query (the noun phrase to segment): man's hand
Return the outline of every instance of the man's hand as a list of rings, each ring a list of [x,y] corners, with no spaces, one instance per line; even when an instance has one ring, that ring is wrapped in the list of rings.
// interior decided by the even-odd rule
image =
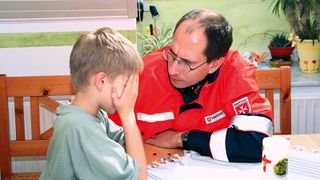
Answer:
[[[180,132],[172,130],[167,130],[155,135],[149,139],[144,142],[146,143],[164,148],[178,148],[183,147],[181,139],[181,134],[184,132]]]

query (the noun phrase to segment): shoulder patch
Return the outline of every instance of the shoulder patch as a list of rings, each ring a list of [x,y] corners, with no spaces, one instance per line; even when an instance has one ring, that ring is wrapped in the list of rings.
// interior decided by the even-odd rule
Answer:
[[[236,114],[243,114],[250,113],[251,111],[251,106],[249,101],[247,97],[245,97],[233,103],[233,108]]]

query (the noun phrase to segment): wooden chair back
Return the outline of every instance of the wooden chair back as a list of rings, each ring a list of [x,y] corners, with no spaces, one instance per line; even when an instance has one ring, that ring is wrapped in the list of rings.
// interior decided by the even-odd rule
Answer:
[[[54,96],[67,96],[75,94],[73,89],[70,76],[52,76],[8,77],[5,75],[0,75],[0,150],[1,176],[2,180],[11,179],[38,179],[40,172],[34,173],[12,173],[11,157],[34,156],[46,156],[47,149],[50,138],[52,135],[53,129],[51,128],[44,132],[40,133],[40,106],[44,107],[50,111],[54,112],[60,103],[53,99]],[[30,115],[32,138],[27,140],[25,129],[27,128],[25,123],[24,108],[24,103],[30,103]],[[15,139],[10,139],[9,114],[9,103],[14,103],[14,117],[12,117],[15,124]]]
[[[258,69],[256,72],[256,77],[258,85],[260,89],[265,91],[265,95],[269,100],[272,106],[273,112],[274,112],[274,99],[275,90],[279,89],[280,101],[280,131],[278,132],[274,132],[274,134],[291,134],[291,68],[288,66],[281,66],[280,68],[272,69]]]

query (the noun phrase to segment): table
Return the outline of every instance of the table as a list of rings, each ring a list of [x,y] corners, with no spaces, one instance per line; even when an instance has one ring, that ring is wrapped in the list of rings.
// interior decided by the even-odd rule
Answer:
[[[147,162],[147,164],[150,164],[155,161],[161,162],[160,159],[164,157],[173,156],[176,154],[180,155],[178,156],[183,156],[184,154],[183,149],[172,149],[162,148],[148,144],[144,143],[144,148],[146,156]]]
[[[320,134],[303,134],[299,135],[275,135],[278,136],[283,137],[288,139],[289,141],[290,139],[291,146],[299,147],[303,147],[308,151],[316,152],[314,151],[316,151],[320,153]],[[161,162],[161,158],[169,156],[173,156],[174,154],[178,154],[179,156],[183,156],[183,149],[170,149],[162,148],[151,145],[144,143],[144,147],[146,155],[147,160],[147,164],[150,164],[155,161]]]
[[[320,153],[320,134],[303,134],[299,135],[279,135],[277,136],[283,137],[289,140],[290,140],[291,146],[292,147],[302,147],[306,149],[307,151],[316,152]]]

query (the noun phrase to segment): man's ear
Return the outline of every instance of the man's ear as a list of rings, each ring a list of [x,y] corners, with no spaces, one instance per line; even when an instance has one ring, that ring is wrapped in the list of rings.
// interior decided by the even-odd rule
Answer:
[[[211,74],[215,72],[221,65],[223,62],[224,58],[222,56],[221,58],[217,60],[213,60],[213,61],[209,63],[209,74]]]
[[[107,75],[103,72],[98,72],[98,73],[94,75],[93,79],[95,87],[99,90],[102,90],[107,82]]]

